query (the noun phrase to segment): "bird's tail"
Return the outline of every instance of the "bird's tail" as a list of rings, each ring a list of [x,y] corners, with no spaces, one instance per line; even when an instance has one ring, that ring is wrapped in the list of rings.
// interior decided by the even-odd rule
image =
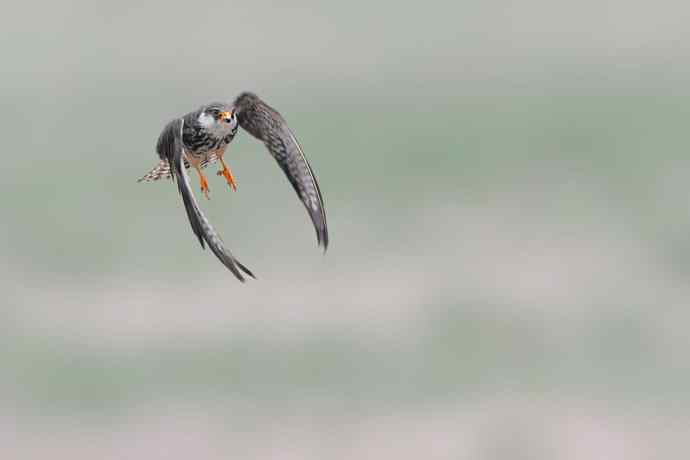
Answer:
[[[147,181],[148,182],[156,181],[164,178],[167,179],[171,178],[172,173],[168,159],[162,159],[154,168],[138,180],[137,182]],[[214,153],[207,158],[201,161],[200,166],[202,169],[209,165],[217,162],[217,155]],[[190,168],[189,162],[185,159],[183,159],[186,170]]]
[[[136,181],[139,182],[146,181],[148,182],[160,180],[162,178],[171,178],[171,171],[170,166],[167,160],[161,160],[155,167],[141,178]]]

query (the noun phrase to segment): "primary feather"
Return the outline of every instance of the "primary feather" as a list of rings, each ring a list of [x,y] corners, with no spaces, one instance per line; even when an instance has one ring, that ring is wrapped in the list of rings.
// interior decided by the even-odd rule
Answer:
[[[318,245],[323,245],[325,251],[328,245],[328,234],[325,209],[321,192],[314,173],[299,143],[280,113],[264,102],[253,93],[243,93],[234,101],[239,125],[253,136],[262,141],[281,168],[308,212],[316,232]]]
[[[238,261],[234,257],[225,247],[220,236],[207,219],[199,207],[190,185],[189,177],[183,163],[184,149],[182,143],[182,131],[184,123],[183,119],[178,119],[168,124],[159,138],[158,147],[159,155],[165,158],[172,167],[173,177],[177,180],[178,190],[181,195],[190,224],[203,249],[206,243],[211,250],[222,263],[241,281],[245,280],[243,273],[255,278],[251,271]]]

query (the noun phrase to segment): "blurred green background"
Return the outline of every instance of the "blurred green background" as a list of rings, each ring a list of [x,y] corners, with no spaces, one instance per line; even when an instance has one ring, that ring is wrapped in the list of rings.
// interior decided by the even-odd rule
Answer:
[[[297,2],[279,7],[268,2],[92,2],[78,1],[11,4],[0,19],[2,131],[4,158],[0,188],[0,406],[0,457],[5,458],[101,459],[128,458],[350,458],[587,459],[686,458],[690,423],[689,299],[690,243],[688,132],[690,60],[689,5],[614,0],[497,2]],[[253,90],[282,112],[300,140],[322,186],[332,241],[325,257],[317,249],[309,218],[265,148],[247,135],[239,135],[226,155],[240,185],[236,194],[213,175],[210,200],[201,203],[233,252],[258,275],[258,281],[240,284],[194,239],[175,187],[169,182],[138,184],[134,181],[156,164],[155,139],[166,121],[212,100],[232,100],[241,90]]]

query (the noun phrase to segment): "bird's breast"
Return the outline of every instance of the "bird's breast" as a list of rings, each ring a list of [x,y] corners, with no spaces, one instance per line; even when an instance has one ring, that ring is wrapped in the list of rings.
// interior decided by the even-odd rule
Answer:
[[[212,152],[220,150],[224,150],[234,137],[236,129],[228,133],[220,136],[218,136],[203,130],[194,131],[190,131],[183,136],[183,142],[187,151],[196,157],[203,157],[208,155]]]

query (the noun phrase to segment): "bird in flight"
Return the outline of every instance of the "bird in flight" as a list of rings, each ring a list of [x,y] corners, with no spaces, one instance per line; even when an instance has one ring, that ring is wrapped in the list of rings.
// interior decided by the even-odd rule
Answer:
[[[253,93],[246,92],[239,95],[232,104],[212,103],[171,121],[165,126],[158,139],[156,148],[160,162],[138,181],[155,181],[165,177],[176,181],[192,229],[204,249],[206,244],[216,256],[240,281],[244,281],[246,276],[255,277],[249,269],[237,260],[225,246],[220,236],[203,213],[192,191],[187,169],[193,167],[198,173],[201,190],[208,199],[208,182],[203,171],[205,167],[216,162],[220,163],[219,176],[223,176],[233,191],[237,188],[235,179],[224,159],[225,150],[236,134],[239,126],[263,143],[282,169],[307,211],[316,230],[317,242],[325,251],[328,245],[328,234],[323,200],[315,175],[294,135],[281,115]]]

